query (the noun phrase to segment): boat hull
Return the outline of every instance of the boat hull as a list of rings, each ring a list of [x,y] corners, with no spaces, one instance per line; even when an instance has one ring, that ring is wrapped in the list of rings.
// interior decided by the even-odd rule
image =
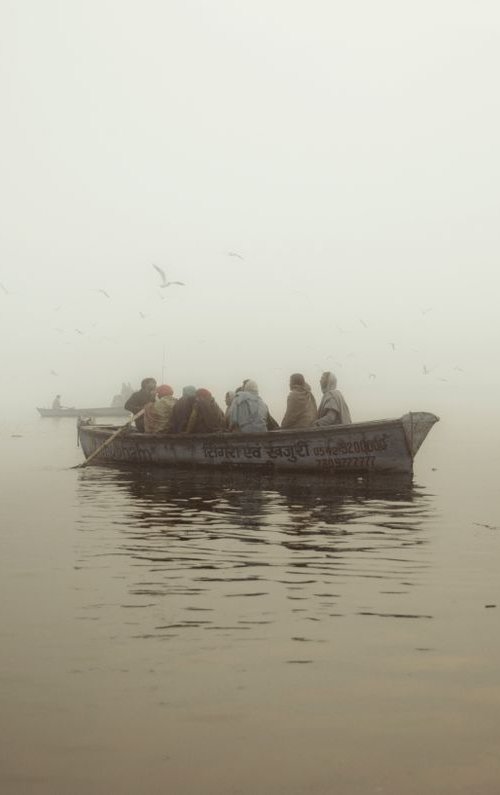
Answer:
[[[243,468],[270,471],[312,471],[331,474],[346,473],[396,472],[412,473],[414,456],[432,426],[438,419],[435,415],[425,412],[414,412],[401,418],[314,429],[286,430],[255,434],[216,433],[212,434],[144,434],[132,430],[121,433],[93,459],[93,463],[136,464],[148,466],[191,466]],[[81,445],[86,459],[115,432],[116,428],[81,423],[79,429]]]
[[[103,407],[93,407],[89,408],[63,408],[59,409],[37,408],[38,411],[42,418],[51,417],[121,417],[130,416],[130,412],[123,408]]]

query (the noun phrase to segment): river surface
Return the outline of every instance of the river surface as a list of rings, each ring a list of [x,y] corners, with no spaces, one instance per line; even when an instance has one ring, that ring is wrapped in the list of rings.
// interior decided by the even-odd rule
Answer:
[[[500,790],[500,534],[498,434],[485,418],[482,427],[466,429],[457,421],[442,421],[432,430],[417,458],[413,480],[386,478],[368,485],[361,479],[340,486],[325,478],[103,468],[70,469],[81,460],[73,419],[1,423],[0,585],[2,616],[0,628],[0,791],[2,795],[118,793],[241,795],[269,794],[497,795]]]

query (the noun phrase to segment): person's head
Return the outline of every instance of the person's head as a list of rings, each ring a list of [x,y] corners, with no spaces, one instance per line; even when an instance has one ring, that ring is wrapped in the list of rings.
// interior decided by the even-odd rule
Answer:
[[[234,399],[235,393],[234,391],[227,391],[225,395],[225,403],[227,407],[229,407]]]
[[[305,379],[303,375],[299,373],[295,373],[290,376],[290,389],[293,389],[295,387],[304,387],[305,385]]]
[[[320,385],[323,392],[325,392],[331,389],[336,389],[337,385],[337,378],[333,373],[329,371],[324,371],[320,379]]]
[[[173,396],[173,390],[171,386],[169,385],[163,384],[158,387],[157,391],[156,391],[159,398],[161,398],[169,396]]]
[[[183,387],[182,393],[183,397],[194,397],[196,394],[196,387],[191,385],[190,385]]]
[[[256,394],[258,394],[258,386],[256,382],[254,380],[250,379],[246,379],[244,382],[244,391],[250,392]]]
[[[196,397],[197,397],[202,400],[207,400],[211,399],[212,396],[210,391],[204,388],[199,388],[201,389],[196,390]]]
[[[141,381],[141,389],[147,392],[154,392],[156,389],[157,384],[156,379],[152,378],[146,378]]]

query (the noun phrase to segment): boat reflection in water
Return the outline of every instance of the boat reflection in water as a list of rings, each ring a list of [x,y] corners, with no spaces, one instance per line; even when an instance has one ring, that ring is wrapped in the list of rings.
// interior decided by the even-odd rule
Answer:
[[[140,470],[117,470],[104,467],[80,470],[78,491],[81,508],[81,531],[93,530],[88,554],[95,556],[96,530],[100,535],[99,544],[114,560],[115,576],[125,580],[128,594],[167,611],[175,610],[175,621],[150,617],[147,634],[182,628],[223,629],[285,621],[286,603],[293,613],[306,611],[311,621],[343,615],[345,610],[362,614],[423,617],[423,611],[388,608],[380,594],[392,594],[391,601],[419,584],[429,562],[429,520],[434,512],[432,498],[405,476],[373,478],[342,482],[310,476],[271,476],[222,471],[180,471]],[[204,622],[193,620],[193,611],[204,611]],[[151,603],[151,598],[168,597],[167,602]],[[228,597],[246,597],[232,599],[233,609],[228,609]],[[85,543],[80,553],[87,564]],[[147,611],[142,611],[142,628]],[[349,604],[339,608],[339,600]]]

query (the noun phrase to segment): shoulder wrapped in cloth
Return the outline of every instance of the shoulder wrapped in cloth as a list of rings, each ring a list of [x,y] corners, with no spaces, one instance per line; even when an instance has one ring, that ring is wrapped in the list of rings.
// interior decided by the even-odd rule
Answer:
[[[257,384],[253,381],[247,378],[243,389],[236,394],[230,407],[228,420],[231,430],[238,432],[251,433],[266,432],[269,412],[268,407],[259,395]]]
[[[216,402],[209,390],[201,388],[196,391],[194,404],[188,422],[186,429],[187,433],[214,433],[219,432],[225,429],[225,418],[224,414]]]
[[[144,411],[144,429],[146,433],[153,433],[168,432],[172,413],[176,400],[173,396],[173,389],[168,385],[161,385],[157,391],[159,399],[146,405]]]
[[[314,423],[317,418],[317,408],[316,401],[312,393],[309,385],[305,382],[304,377],[300,374],[295,374],[291,376],[290,382],[291,390],[288,396],[286,412],[281,424],[281,428],[285,429],[309,427]]]
[[[324,372],[321,378],[321,383],[323,394],[318,410],[318,418],[314,424],[316,426],[343,424],[349,424],[352,422],[350,412],[346,402],[342,394],[337,388],[337,380],[335,375],[330,372]]]

